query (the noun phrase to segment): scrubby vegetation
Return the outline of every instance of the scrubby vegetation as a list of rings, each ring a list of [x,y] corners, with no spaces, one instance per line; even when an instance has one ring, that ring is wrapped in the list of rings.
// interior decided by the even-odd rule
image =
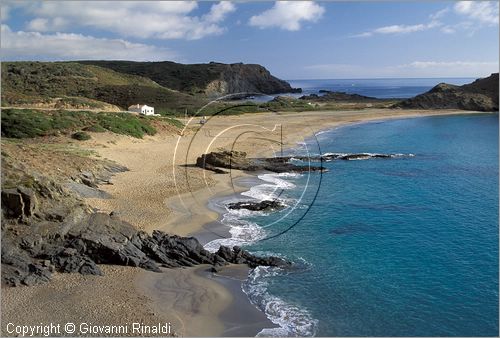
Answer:
[[[97,113],[85,111],[41,111],[26,109],[3,109],[1,116],[1,133],[2,137],[15,138],[30,138],[42,136],[57,135],[61,133],[72,133],[82,130],[93,132],[101,132],[107,130],[114,133],[132,136],[137,138],[141,138],[145,135],[154,135],[156,130],[151,123],[153,118],[145,117],[127,113]],[[182,123],[172,118],[157,118],[163,123],[169,124],[175,127],[182,127]]]
[[[214,62],[199,64],[182,64],[168,61],[160,62],[107,61],[78,61],[79,63],[107,68],[120,73],[135,75],[151,79],[160,85],[167,88],[190,94],[210,94],[212,91],[215,96],[229,93],[250,92],[260,92],[269,94],[276,93],[290,92],[293,90],[288,83],[277,78],[271,75],[268,70],[259,65],[253,64],[244,64],[240,63],[226,64]],[[209,88],[211,83],[216,80],[225,80],[227,91],[220,88]]]
[[[83,129],[84,131],[93,132],[99,133],[104,132],[107,130],[101,126],[97,124],[94,125],[92,125]]]
[[[106,104],[111,104],[126,110],[130,105],[138,103],[147,103],[159,110],[165,110],[184,111],[185,109],[194,110],[202,106],[204,102],[202,98],[193,96],[163,87],[149,78],[116,72],[112,70],[96,66],[69,62],[2,62],[2,106],[13,106],[35,104],[59,104],[61,108],[74,107],[102,108]],[[57,103],[53,102],[57,97]]]

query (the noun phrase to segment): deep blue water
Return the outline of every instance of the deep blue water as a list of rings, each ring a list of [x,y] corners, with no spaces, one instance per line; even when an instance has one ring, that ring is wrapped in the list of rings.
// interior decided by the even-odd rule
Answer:
[[[414,157],[327,162],[323,164],[331,171],[326,173],[296,176],[262,176],[268,183],[255,187],[249,196],[265,198],[266,193],[283,200],[291,207],[276,213],[239,215],[239,219],[248,222],[234,226],[239,229],[234,235],[247,239],[246,248],[254,252],[278,254],[298,263],[299,268],[290,271],[262,268],[255,270],[244,288],[254,303],[266,312],[282,329],[263,331],[267,334],[315,334],[321,336],[498,336],[498,116],[485,114],[473,116],[426,117],[357,124],[322,133],[307,142],[309,153],[331,152],[412,153]],[[280,236],[262,241],[254,239],[277,235],[298,221],[296,225]],[[292,151],[304,153],[304,146]]]
[[[315,79],[305,80],[288,80],[292,87],[304,89],[302,93],[286,94],[297,97],[304,95],[314,94],[318,94],[319,90],[327,90],[344,92],[380,98],[407,98],[422,94],[441,82],[457,85],[462,85],[474,81],[474,78],[390,78],[388,79],[323,79],[319,80]],[[267,101],[273,98],[274,96],[255,97],[255,101]]]

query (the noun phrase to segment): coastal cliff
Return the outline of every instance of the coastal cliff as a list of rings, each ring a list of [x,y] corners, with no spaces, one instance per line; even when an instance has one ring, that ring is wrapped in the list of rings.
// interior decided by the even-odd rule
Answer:
[[[479,111],[499,111],[499,73],[492,73],[489,77],[476,80],[469,84],[458,86],[442,83],[437,85],[429,91],[425,93],[409,99],[400,102],[393,106],[396,108],[413,109],[455,109]]]
[[[227,64],[212,62],[205,64],[182,64],[168,61],[160,62],[105,61],[79,61],[83,64],[92,65],[110,69],[117,72],[148,78],[165,87],[182,92],[215,96],[246,92],[253,93],[274,94],[301,91],[291,87],[289,83],[275,77],[263,66],[256,64],[245,64],[241,63]]]

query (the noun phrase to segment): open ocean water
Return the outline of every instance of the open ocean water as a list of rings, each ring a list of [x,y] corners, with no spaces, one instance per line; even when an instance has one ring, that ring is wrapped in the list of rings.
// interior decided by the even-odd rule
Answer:
[[[302,88],[302,93],[295,93],[259,96],[254,98],[255,101],[268,101],[279,95],[285,95],[297,97],[313,94],[318,94],[319,90],[326,90],[343,92],[379,98],[407,98],[422,94],[441,82],[457,85],[462,85],[474,81],[474,78],[384,78],[380,79],[321,79],[299,80],[287,80],[293,88]]]
[[[219,245],[241,245],[253,253],[278,255],[293,261],[296,267],[291,270],[260,267],[254,270],[242,287],[252,302],[263,311],[280,328],[264,329],[262,335],[373,336],[499,336],[498,287],[498,219],[499,191],[498,114],[480,114],[413,118],[361,123],[320,132],[287,154],[356,153],[362,152],[411,154],[415,156],[380,159],[323,162],[330,172],[305,174],[262,174],[250,189],[225,201],[279,199],[287,205],[285,209],[269,213],[229,210],[222,217],[222,222],[229,226],[232,237],[207,243],[207,249],[216,250]]]
[[[378,335],[401,336],[498,336],[498,115],[423,117],[352,125],[322,133],[306,143],[309,153],[328,152],[412,153],[415,157],[324,162],[330,171],[322,175],[262,174],[263,181],[238,198],[279,199],[287,203],[289,208],[272,214],[232,211],[224,215],[224,222],[231,227],[234,239],[222,240],[223,244],[244,244],[249,251],[283,256],[297,263],[298,267],[291,271],[269,268],[256,268],[244,286],[244,292],[281,328],[264,330],[262,334],[338,336]],[[280,236],[262,241],[258,240],[278,234],[298,221],[296,225]],[[292,151],[306,153],[303,145]]]

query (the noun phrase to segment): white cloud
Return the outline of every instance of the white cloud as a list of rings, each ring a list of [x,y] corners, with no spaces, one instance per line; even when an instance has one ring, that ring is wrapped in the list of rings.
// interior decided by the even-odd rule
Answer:
[[[51,20],[44,18],[36,18],[32,20],[28,23],[27,28],[32,31],[44,32],[57,30],[64,29],[68,24],[67,20],[64,20],[66,19],[59,17],[57,17]]]
[[[459,14],[478,21],[481,23],[488,25],[498,25],[499,21],[499,6],[498,2],[490,1],[460,1],[454,5],[454,11]]]
[[[307,78],[368,78],[401,77],[474,77],[482,77],[498,71],[499,64],[498,61],[491,62],[479,61],[415,61],[410,63],[393,66],[385,66],[375,67],[352,64],[324,64],[312,65],[304,67],[304,72]]]
[[[27,24],[27,29],[43,32],[67,31],[75,26],[90,27],[116,33],[120,35],[139,38],[174,39],[199,39],[207,36],[221,34],[225,29],[220,25],[229,13],[235,11],[235,6],[231,3],[224,1],[212,5],[208,13],[202,16],[189,15],[198,5],[193,1],[95,1],[91,2],[85,1],[44,1],[42,2],[24,2],[24,9],[36,18]]]
[[[262,29],[266,28],[277,27],[284,30],[293,31],[300,30],[302,22],[316,22],[321,18],[325,11],[323,7],[316,3],[311,1],[276,1],[273,7],[257,15],[250,17],[249,25],[258,27]]]
[[[412,25],[392,25],[381,27],[375,29],[351,36],[352,37],[369,37],[380,34],[406,34],[428,30],[440,27],[441,32],[447,34],[452,34],[458,31],[466,31],[470,37],[481,25],[498,25],[499,21],[499,6],[498,2],[488,1],[459,1],[453,7],[453,12],[451,7],[446,7],[436,12],[429,15],[429,22]],[[467,17],[468,20],[452,24],[451,23],[445,24],[441,20],[449,18],[451,13]],[[478,23],[474,25],[471,21]]]
[[[3,60],[60,60],[93,59],[111,59],[145,61],[150,61],[170,59],[174,59],[178,56],[168,49],[139,43],[134,43],[121,39],[112,39],[98,38],[79,34],[65,33],[44,34],[36,32],[13,31],[6,25],[1,25],[1,51]]]
[[[449,7],[447,7],[443,9],[429,15],[429,19],[430,17],[431,21],[434,21],[440,19],[446,15],[444,14],[446,14],[450,11]]]
[[[431,61],[414,61],[414,62],[407,64],[399,66],[397,67],[404,68],[408,68],[408,67],[420,69],[439,68],[446,67],[444,68],[471,67],[481,67],[485,66],[490,67],[498,67],[498,62],[486,62],[464,61],[453,61],[449,62]]]
[[[426,24],[404,25],[392,25],[380,27],[360,34],[354,35],[351,37],[369,37],[378,34],[386,35],[389,34],[406,34],[411,33],[428,30],[442,25],[439,21],[433,20]]]
[[[373,30],[373,33],[384,34],[403,34],[415,32],[425,30],[429,28],[429,26],[427,25],[422,24],[419,24],[415,25],[394,25],[377,28],[378,29]]]
[[[215,22],[215,23],[223,21],[225,19],[226,15],[236,10],[236,8],[233,3],[232,3],[228,1],[222,1],[218,3],[213,5],[212,6],[210,12],[204,17],[207,22]]]

